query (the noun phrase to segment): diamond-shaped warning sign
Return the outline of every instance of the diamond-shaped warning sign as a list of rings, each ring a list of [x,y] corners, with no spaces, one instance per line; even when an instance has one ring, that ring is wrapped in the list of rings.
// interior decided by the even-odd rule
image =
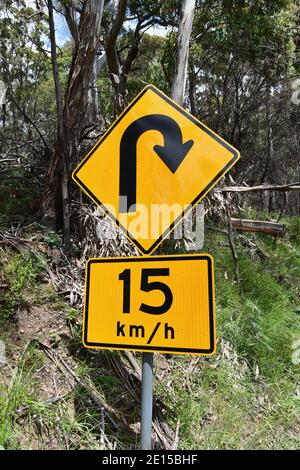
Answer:
[[[211,130],[150,84],[143,90],[112,125],[73,173],[73,178],[91,198],[116,223],[143,254],[151,253],[192,208],[197,203],[203,198],[240,157],[238,151]]]

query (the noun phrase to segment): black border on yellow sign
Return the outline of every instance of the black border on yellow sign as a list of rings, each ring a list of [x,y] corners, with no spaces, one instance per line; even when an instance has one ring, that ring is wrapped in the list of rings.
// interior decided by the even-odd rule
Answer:
[[[183,219],[190,211],[217,183],[228,170],[236,163],[239,158],[239,152],[229,144],[207,127],[190,114],[155,87],[152,85],[147,85],[123,112],[89,153],[74,171],[72,175],[74,180],[85,192],[101,209],[106,215],[110,217],[125,234],[130,241],[135,245],[142,254],[151,254],[163,240]],[[88,188],[79,178],[77,174],[86,162],[109,135],[123,118],[137,102],[148,90],[151,90],[182,114],[212,138],[232,153],[232,158],[225,166],[210,182],[189,205],[175,220],[151,246],[148,250],[144,249],[142,246],[126,229],[102,203]]]
[[[216,344],[215,337],[214,281],[213,258],[207,254],[198,254],[196,255],[174,255],[146,257],[105,258],[93,259],[88,260],[86,268],[85,306],[84,307],[83,330],[83,345],[88,348],[110,349],[125,350],[148,351],[166,353],[181,353],[190,354],[209,355],[214,353]],[[90,290],[90,266],[95,263],[142,262],[169,261],[175,261],[193,260],[206,260],[208,264],[208,283],[209,315],[210,345],[208,349],[168,347],[132,345],[121,345],[117,343],[106,343],[88,342],[88,314]],[[101,319],[99,315],[99,322]]]

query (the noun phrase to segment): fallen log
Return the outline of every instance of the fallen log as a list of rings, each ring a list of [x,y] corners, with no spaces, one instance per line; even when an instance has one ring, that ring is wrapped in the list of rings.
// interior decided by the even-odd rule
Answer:
[[[231,192],[244,192],[269,191],[279,191],[283,192],[290,191],[300,191],[300,182],[296,182],[296,183],[287,184],[283,185],[259,185],[250,187],[248,186],[226,186],[222,188],[216,188],[215,191],[224,193]]]
[[[242,232],[256,232],[265,233],[275,237],[283,237],[286,233],[286,227],[285,225],[274,222],[255,220],[245,219],[231,218],[232,227],[237,231]]]

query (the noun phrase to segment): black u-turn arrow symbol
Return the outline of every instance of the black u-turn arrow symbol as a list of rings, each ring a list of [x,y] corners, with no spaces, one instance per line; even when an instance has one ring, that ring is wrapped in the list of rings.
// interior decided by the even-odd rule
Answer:
[[[120,204],[119,209],[120,213],[135,211],[136,197],[136,187],[137,159],[136,152],[137,142],[140,136],[145,132],[151,130],[156,130],[161,132],[164,137],[164,146],[154,145],[153,149],[173,174],[174,174],[195,142],[191,139],[184,143],[182,141],[182,133],[180,127],[174,119],[162,114],[151,114],[138,119],[131,123],[124,132],[120,144],[120,182],[119,186]]]

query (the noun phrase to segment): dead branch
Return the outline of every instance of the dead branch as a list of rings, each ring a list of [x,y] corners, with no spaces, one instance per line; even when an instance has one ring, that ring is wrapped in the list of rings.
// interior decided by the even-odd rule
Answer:
[[[101,409],[103,408],[107,412],[107,416],[114,426],[118,429],[120,424],[124,426],[129,427],[124,417],[119,414],[119,412],[109,405],[100,394],[94,385],[90,380],[88,381],[79,378],[77,375],[65,361],[63,358],[46,345],[39,340],[39,344],[41,348],[50,360],[66,375],[70,375],[78,385],[85,389],[96,405]],[[119,422],[119,425],[116,423],[115,419]],[[114,420],[112,416],[115,418]]]
[[[251,240],[244,235],[240,234],[239,233],[238,238],[242,244],[248,248],[249,248],[251,254],[253,253],[257,254],[262,261],[269,259],[269,255],[263,251],[260,247]]]
[[[231,210],[227,209],[227,221],[228,233],[227,231],[228,236],[228,240],[232,254],[234,271],[234,278],[237,283],[241,282],[240,281],[239,270],[239,265],[237,252],[234,239],[233,225],[232,220],[233,220],[230,216],[230,211]]]
[[[126,352],[126,354],[112,355],[107,356],[107,359],[122,382],[131,395],[132,395],[135,400],[139,394],[137,386],[141,383],[142,377],[141,368],[134,354],[130,352]],[[157,441],[160,441],[167,450],[171,450],[174,444],[175,434],[173,430],[169,426],[165,420],[161,410],[162,409],[166,410],[169,414],[172,410],[158,398],[154,398],[153,405],[153,428],[155,432]],[[134,376],[136,381],[130,380],[130,376]]]
[[[261,259],[263,261],[264,261],[269,258],[269,255],[262,250],[253,240],[248,240],[250,239],[246,236],[241,234],[237,234],[238,239],[240,240],[242,244],[248,248],[252,254],[254,253],[258,255]],[[205,227],[209,230],[217,232],[222,234],[228,237],[228,232],[225,230],[213,227],[212,227],[208,225]]]
[[[179,434],[180,420],[178,419],[176,427],[174,442],[172,449],[173,450],[177,450],[179,442]]]
[[[259,185],[250,187],[246,186],[226,186],[222,188],[217,188],[213,191],[218,192],[224,193],[233,192],[244,192],[267,191],[300,191],[300,182],[295,182],[297,183],[293,183],[282,185]]]

